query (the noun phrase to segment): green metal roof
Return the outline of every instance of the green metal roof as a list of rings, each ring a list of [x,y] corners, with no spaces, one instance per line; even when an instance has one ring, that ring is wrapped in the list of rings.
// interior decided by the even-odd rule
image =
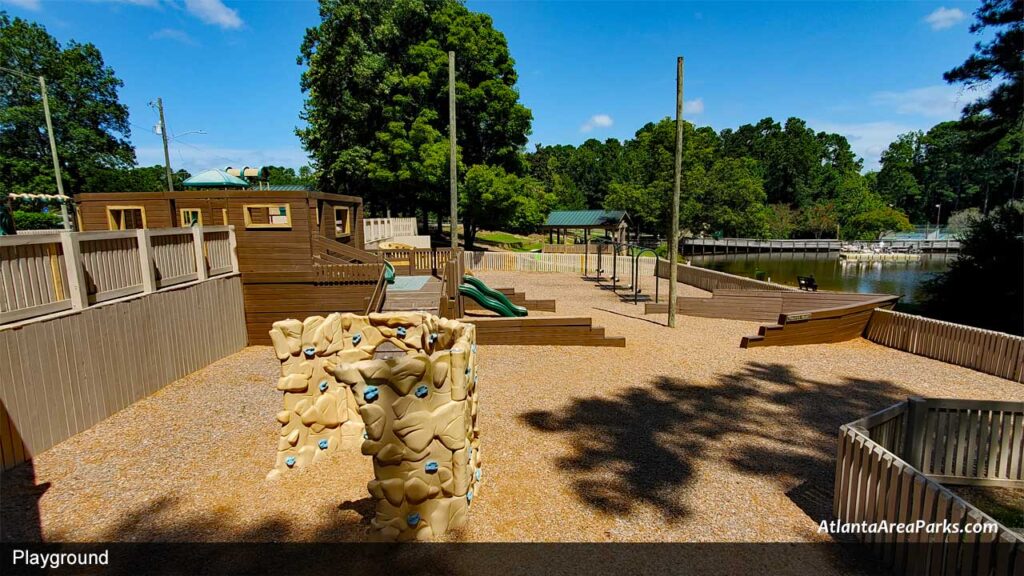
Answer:
[[[603,210],[575,210],[573,211],[553,211],[548,215],[544,225],[549,227],[570,228],[605,227],[616,227],[626,215],[626,211],[616,210],[611,211]]]
[[[211,169],[199,173],[187,179],[183,182],[184,186],[192,188],[214,187],[219,188],[245,188],[250,185],[246,180],[229,174],[221,170]]]

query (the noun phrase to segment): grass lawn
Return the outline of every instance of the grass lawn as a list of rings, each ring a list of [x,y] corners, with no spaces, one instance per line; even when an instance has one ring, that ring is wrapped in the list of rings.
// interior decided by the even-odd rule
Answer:
[[[476,238],[477,242],[490,245],[504,247],[510,250],[523,252],[542,249],[543,242],[537,238],[498,231],[479,231]]]

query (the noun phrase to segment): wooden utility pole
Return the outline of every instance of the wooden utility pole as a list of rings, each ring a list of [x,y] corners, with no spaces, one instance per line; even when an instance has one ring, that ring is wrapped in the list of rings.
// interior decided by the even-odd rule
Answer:
[[[453,251],[458,249],[457,218],[457,173],[456,118],[455,71],[455,51],[448,51],[449,87],[449,125],[450,159],[449,177],[450,181],[450,227],[451,247]]]
[[[672,210],[668,241],[669,271],[669,281],[668,324],[673,329],[676,325],[676,313],[677,305],[676,288],[678,272],[679,211],[682,163],[683,131],[683,93],[684,61],[683,57],[677,57],[676,126],[675,169],[673,191]]]
[[[169,160],[168,141],[167,130],[164,115],[164,110],[162,104],[162,98],[157,97],[156,103],[159,113],[160,130],[163,143],[163,148],[165,159],[165,165],[166,179],[169,192],[173,192],[173,179]]]
[[[44,77],[39,75],[40,90],[41,90],[44,113],[55,176],[62,217],[63,228],[69,232],[72,228],[67,203],[68,198],[64,194],[61,171],[60,168],[48,100],[47,90]]]

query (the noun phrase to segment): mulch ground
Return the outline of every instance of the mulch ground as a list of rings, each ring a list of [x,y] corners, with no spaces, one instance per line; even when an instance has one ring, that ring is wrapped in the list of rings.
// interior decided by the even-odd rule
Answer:
[[[481,346],[480,409],[484,483],[473,503],[468,528],[447,537],[457,541],[822,542],[830,538],[817,532],[818,522],[830,514],[836,437],[839,426],[910,396],[1024,400],[1024,385],[857,340],[836,344],[743,350],[737,347],[741,336],[756,333],[758,324],[681,316],[676,330],[665,328],[665,315],[642,316],[642,308],[572,274],[480,273],[490,286],[513,286],[533,298],[556,298],[559,315],[589,315],[612,336],[626,336],[627,348],[539,346]],[[2,476],[3,538],[57,541],[331,541],[368,539],[373,506],[365,488],[373,473],[370,461],[354,451],[273,482],[264,480],[276,453],[280,396],[274,389],[279,367],[270,347],[251,347],[184,378]],[[820,559],[822,573],[843,571],[825,554]],[[701,291],[681,285],[680,294],[699,295]]]

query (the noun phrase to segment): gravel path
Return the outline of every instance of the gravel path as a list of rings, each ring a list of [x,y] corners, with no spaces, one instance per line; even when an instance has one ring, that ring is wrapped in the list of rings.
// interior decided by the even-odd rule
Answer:
[[[481,346],[481,419],[484,483],[471,511],[469,527],[450,539],[480,541],[825,541],[816,525],[831,509],[832,471],[838,426],[912,395],[1024,401],[1024,388],[1019,384],[857,340],[839,344],[741,350],[740,336],[756,333],[757,323],[683,317],[673,332],[663,326],[665,315],[641,316],[643,310],[572,274],[479,273],[490,286],[513,286],[533,298],[557,298],[559,315],[589,315],[611,335],[627,337],[627,348]],[[34,464],[3,474],[3,537],[60,540],[346,540],[367,538],[372,504],[365,487],[372,474],[370,461],[353,451],[273,483],[263,480],[276,455],[280,395],[274,389],[279,367],[269,347],[250,347],[187,377],[37,457]],[[822,573],[837,571],[829,559],[822,558]],[[680,294],[706,294],[682,285]]]

